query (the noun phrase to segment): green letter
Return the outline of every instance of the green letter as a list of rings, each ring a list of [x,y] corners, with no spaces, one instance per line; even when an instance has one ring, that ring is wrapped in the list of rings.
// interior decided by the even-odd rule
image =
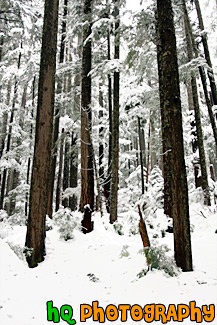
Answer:
[[[73,310],[71,306],[67,305],[63,305],[61,308],[60,312],[61,316],[61,318],[69,324],[72,325],[76,324],[76,321],[71,319],[73,315]],[[66,311],[68,312],[65,312]]]
[[[59,312],[57,308],[55,307],[53,307],[53,301],[48,301],[47,304],[47,320],[49,321],[53,321],[55,323],[59,323],[60,321]]]

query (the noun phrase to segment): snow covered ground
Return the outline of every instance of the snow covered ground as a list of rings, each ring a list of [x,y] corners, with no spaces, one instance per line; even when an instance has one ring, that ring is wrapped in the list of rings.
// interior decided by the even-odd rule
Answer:
[[[60,309],[62,305],[69,304],[73,309],[73,318],[80,324],[80,304],[87,304],[92,305],[92,301],[98,301],[100,306],[104,308],[110,304],[117,306],[121,304],[139,305],[143,307],[148,304],[162,304],[166,307],[170,304],[184,304],[189,305],[189,301],[196,301],[197,306],[217,304],[217,258],[216,254],[217,242],[217,214],[213,208],[205,208],[198,203],[193,203],[191,207],[192,246],[194,271],[187,273],[178,272],[177,276],[171,277],[162,270],[155,269],[140,277],[147,268],[146,259],[142,251],[142,242],[137,227],[139,219],[137,211],[131,210],[120,214],[119,231],[120,235],[108,221],[109,216],[105,214],[102,219],[98,213],[94,214],[94,232],[85,235],[78,229],[73,230],[74,239],[66,241],[60,238],[58,226],[53,224],[53,229],[48,231],[46,240],[47,254],[44,262],[39,264],[37,268],[29,269],[22,254],[25,238],[26,226],[13,226],[4,221],[0,223],[0,250],[1,254],[0,267],[0,325],[44,325],[54,323],[47,321],[47,315],[46,302],[52,300],[54,306]],[[147,226],[152,245],[159,247],[166,244],[169,249],[168,258],[173,255],[173,234],[162,231],[167,227],[167,221],[161,209],[156,211],[152,226]],[[86,322],[87,324],[100,323],[90,317]],[[196,323],[188,318],[184,319],[184,324]],[[132,324],[134,323],[129,314],[127,323]],[[115,323],[121,324],[120,316]],[[143,318],[138,324],[146,323]],[[68,323],[60,319],[61,324]],[[159,320],[152,323],[161,323]],[[77,213],[77,218],[82,217]],[[110,323],[107,319],[105,323]]]

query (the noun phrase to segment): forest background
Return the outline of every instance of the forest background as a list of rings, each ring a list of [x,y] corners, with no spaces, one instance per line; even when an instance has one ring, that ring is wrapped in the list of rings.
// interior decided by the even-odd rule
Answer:
[[[132,300],[137,300],[138,278],[151,290],[144,278],[153,277],[159,287],[171,285],[166,275],[177,277],[173,284],[186,298],[196,292],[203,283],[206,288],[203,304],[209,296],[210,304],[216,299],[216,259],[212,258],[214,245],[216,248],[216,175],[217,171],[216,154],[216,100],[214,87],[217,63],[216,40],[216,1],[201,1],[204,31],[198,18],[197,1],[173,1],[174,22],[176,34],[182,109],[183,132],[190,213],[189,231],[194,241],[193,251],[194,275],[182,276],[178,267],[192,269],[176,259],[178,254],[175,249],[175,263],[173,257],[173,239],[178,228],[171,235],[174,207],[166,206],[173,194],[169,193],[166,181],[174,171],[165,158],[170,151],[162,148],[162,115],[159,94],[159,62],[157,58],[156,1],[126,2],[95,1],[91,8],[91,1],[78,2],[60,1],[58,19],[53,21],[55,29],[48,24],[51,39],[56,27],[57,41],[55,104],[53,108],[54,118],[49,132],[44,119],[46,132],[40,138],[45,149],[39,152],[39,161],[50,150],[51,156],[45,159],[46,178],[37,175],[36,179],[43,178],[44,188],[36,189],[37,203],[36,215],[42,210],[42,219],[30,216],[29,202],[34,202],[30,187],[38,115],[40,60],[44,11],[44,2],[36,1],[1,1],[0,18],[0,51],[1,77],[0,92],[1,118],[0,122],[1,216],[0,231],[2,251],[9,258],[1,261],[3,276],[1,281],[19,272],[20,283],[25,287],[25,280],[23,274],[37,286],[29,272],[24,268],[26,258],[30,267],[34,267],[45,258],[45,263],[33,277],[42,276],[40,286],[46,286],[45,278],[50,272],[60,268],[64,274],[65,284],[69,279],[65,269],[73,266],[69,255],[82,263],[73,275],[78,278],[78,288],[89,278],[87,300],[93,291],[92,284],[100,283],[97,292],[104,302],[108,300],[100,293],[104,284],[106,295],[113,290],[112,297],[117,301],[118,278],[112,284],[112,279],[102,280],[107,271],[98,264],[96,269],[92,263],[106,255],[105,265],[114,260],[120,275],[126,273],[126,285],[135,293]],[[150,249],[137,256],[141,245],[138,206],[140,204],[149,237]],[[10,310],[16,299],[6,298],[11,289],[4,285],[2,304],[6,325],[16,316]],[[40,254],[33,258],[31,254],[33,234],[30,230],[32,225],[41,232]],[[70,301],[71,294],[59,296],[52,293],[62,305],[61,299]],[[203,40],[208,40],[208,48],[212,66],[207,59]],[[33,324],[34,319],[30,312],[26,316],[26,324]],[[124,256],[128,263],[133,257],[136,267],[121,261]],[[152,298],[163,297],[155,287]],[[207,241],[207,246],[200,247],[199,237]],[[87,248],[92,246],[97,252],[97,257]],[[199,251],[204,249],[204,256],[201,262]],[[189,286],[189,291],[183,290],[185,281]],[[136,277],[135,286],[128,285]],[[11,250],[20,258],[15,260]],[[83,235],[84,229],[92,234]],[[39,293],[37,306],[41,306]],[[159,272],[148,274],[156,268]],[[47,133],[49,143],[44,142]],[[165,166],[171,167],[168,174]],[[121,255],[115,256],[116,249]],[[110,244],[117,241],[117,246]],[[208,262],[203,263],[205,256]]]

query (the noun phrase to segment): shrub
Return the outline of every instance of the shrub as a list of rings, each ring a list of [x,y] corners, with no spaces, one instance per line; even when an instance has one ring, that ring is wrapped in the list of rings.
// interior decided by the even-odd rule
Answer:
[[[178,275],[179,271],[178,267],[177,267],[173,258],[167,256],[165,252],[168,252],[168,248],[164,245],[163,245],[159,247],[149,247],[145,248],[145,255],[147,259],[147,261],[149,265],[149,269],[151,270],[155,269],[162,270],[167,274],[172,277]]]
[[[146,275],[149,270],[158,269],[158,270],[162,270],[171,277],[176,276],[179,274],[179,268],[177,267],[173,258],[167,256],[166,254],[169,250],[166,245],[162,245],[159,247],[148,247],[142,250],[139,251],[145,254],[147,260],[148,268],[147,270],[143,270],[139,273],[136,275],[140,278]]]
[[[64,209],[59,209],[55,215],[54,216],[54,221],[59,228],[60,236],[60,238],[65,240],[66,241],[74,238],[74,237],[73,233],[75,228],[80,229],[80,220],[74,216],[73,215],[70,209],[66,208],[62,208]]]

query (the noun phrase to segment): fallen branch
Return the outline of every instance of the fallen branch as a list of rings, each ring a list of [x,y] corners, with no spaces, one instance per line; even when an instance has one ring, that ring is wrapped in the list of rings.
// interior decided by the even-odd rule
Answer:
[[[150,243],[146,227],[145,221],[144,221],[140,207],[140,205],[138,205],[138,210],[140,218],[139,227],[139,229],[144,248],[149,247],[150,247]]]

